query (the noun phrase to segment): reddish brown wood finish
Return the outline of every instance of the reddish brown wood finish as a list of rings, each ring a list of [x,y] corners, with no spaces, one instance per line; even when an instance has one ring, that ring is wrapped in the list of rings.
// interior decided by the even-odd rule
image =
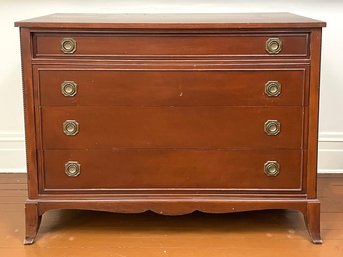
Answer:
[[[316,194],[316,174],[321,27],[326,23],[290,14],[150,15],[81,15],[59,14],[16,23],[21,29],[21,36],[28,171],[29,198],[26,204],[26,244],[33,243],[43,212],[58,208],[69,208],[129,212],[142,212],[148,210],[167,215],[180,215],[197,210],[216,213],[252,210],[286,208],[303,212],[313,243],[320,243],[319,204]],[[282,83],[282,93],[276,97],[267,97],[264,92],[264,84],[270,80]],[[268,54],[265,49],[266,40],[271,37],[280,37],[283,48],[279,54]],[[78,93],[71,97],[64,97],[60,91],[62,81],[75,81],[78,85]],[[62,125],[66,119],[78,120],[80,132],[74,136],[65,136]],[[77,40],[77,50],[72,54],[62,54],[60,42],[65,36]],[[281,124],[281,132],[276,136],[267,136],[264,131],[265,120],[278,120]],[[81,165],[81,175],[69,178],[64,171],[66,161],[78,161]],[[273,177],[264,175],[264,163],[271,160],[280,162],[280,175]]]
[[[245,34],[212,34],[206,35],[205,33],[199,34],[141,34],[104,34],[98,33],[94,35],[77,33],[59,34],[60,33],[46,34],[38,33],[34,35],[34,57],[42,58],[47,57],[57,57],[68,58],[68,55],[63,54],[60,50],[61,46],[61,41],[65,38],[72,38],[77,42],[77,46],[74,56],[81,57],[110,57],[108,56],[129,58],[139,56],[144,57],[148,56],[153,58],[160,57],[183,57],[206,56],[206,58],[213,56],[223,57],[228,56],[263,57],[274,57],[266,52],[266,41],[270,38],[280,38],[283,45],[283,49],[279,56],[281,57],[288,56],[307,56],[308,52],[307,34],[281,34],[275,33]]]
[[[296,212],[289,210],[256,211],[239,213],[216,214],[207,214],[196,212],[187,215],[174,217],[167,217],[149,212],[132,215],[94,211],[76,210],[55,210],[44,213],[41,227],[37,235],[37,243],[29,247],[23,247],[19,240],[25,236],[25,224],[19,221],[24,217],[22,202],[27,198],[26,174],[20,174],[0,173],[0,238],[5,239],[0,241],[0,255],[15,257],[44,257],[48,256],[61,257],[66,255],[71,256],[106,256],[115,253],[119,255],[145,257],[169,255],[180,257],[196,256],[200,257],[232,255],[236,257],[251,256],[273,256],[276,249],[279,257],[287,257],[291,256],[306,257],[320,256],[325,257],[339,256],[343,249],[342,227],[343,213],[342,195],[343,191],[343,175],[337,174],[323,174],[318,176],[318,196],[321,201],[321,232],[325,242],[323,246],[311,245],[302,217]],[[40,211],[46,210],[51,206],[38,203]],[[302,207],[298,203],[293,206]],[[113,202],[108,204],[113,207]]]
[[[302,176],[301,165],[301,150],[280,150],[274,151],[262,150],[230,150],[120,150],[116,151],[104,150],[48,150],[44,153],[44,188],[47,192],[53,190],[62,192],[72,188],[75,193],[99,189],[98,193],[105,191],[120,191],[133,189],[132,193],[136,190],[162,190],[172,194],[179,189],[197,192],[217,189],[222,193],[232,191],[265,191],[278,190],[286,192],[301,190],[301,180]],[[76,178],[68,177],[61,171],[67,161],[77,160],[82,163],[80,175]],[[282,167],[282,171],[279,176],[273,177],[266,176],[263,171],[264,164],[268,159],[278,161]]]
[[[87,29],[91,28],[106,29],[125,29],[129,28],[146,29],[155,29],[159,28],[166,29],[218,29],[216,28],[233,29],[284,28],[312,28],[326,26],[325,22],[289,13],[282,13],[198,13],[170,14],[166,13],[162,14],[97,14],[63,13],[53,14],[22,21],[15,22],[15,25],[20,27],[61,29],[64,28],[78,28]]]
[[[35,114],[34,110],[35,106],[34,100],[37,96],[34,95],[32,74],[31,55],[32,50],[31,47],[31,34],[29,29],[25,28],[20,28],[21,54],[22,65],[23,87],[24,116],[25,120],[25,132],[26,154],[27,165],[28,187],[28,197],[34,199],[38,199],[38,174],[37,151],[37,140],[35,128]]]
[[[265,107],[209,107],[205,106],[197,107],[131,107],[127,106],[121,107],[82,107],[45,107],[41,108],[43,149],[62,149],[119,148],[249,148],[281,148],[302,149],[302,109],[298,107],[275,107],[271,108]],[[66,136],[63,131],[63,122],[67,120],[76,120],[79,124],[79,133],[74,136]],[[275,136],[267,135],[264,130],[264,124],[269,120],[278,120],[281,125],[280,133]]]
[[[308,197],[313,199],[317,198],[317,158],[318,138],[319,100],[320,73],[321,47],[321,30],[316,29],[311,32],[311,50],[312,60],[311,65],[310,80],[311,86],[308,93],[309,102],[308,119],[308,148],[306,153],[307,155],[307,179]]]
[[[24,244],[32,244],[40,226],[42,216],[43,215],[39,214],[38,203],[36,202],[26,202],[25,207],[25,215],[26,221],[25,219],[26,231],[26,236],[24,240]]]
[[[256,68],[249,68],[245,67],[228,69],[194,69],[163,70],[159,69],[147,70],[122,70],[96,67],[88,68],[71,66],[66,68],[58,67],[52,69],[48,66],[35,68],[40,94],[40,106],[73,106],[77,105],[84,106],[102,105],[127,106],[234,106],[302,106],[304,99],[304,85],[307,85],[306,71],[307,67],[297,68],[277,68],[272,66]],[[78,86],[78,91],[76,97],[65,97],[61,92],[61,84],[65,81],[74,81]],[[277,97],[270,97],[265,94],[265,84],[269,81],[278,81],[282,87],[282,93]]]

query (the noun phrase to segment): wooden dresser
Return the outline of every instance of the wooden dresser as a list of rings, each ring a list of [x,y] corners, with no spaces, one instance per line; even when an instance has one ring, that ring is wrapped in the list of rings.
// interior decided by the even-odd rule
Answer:
[[[293,209],[302,212],[313,243],[320,243],[320,206],[316,192],[318,114],[321,37],[323,22],[287,13],[260,13],[256,14],[97,14],[55,14],[14,23],[20,28],[24,94],[26,141],[28,169],[28,199],[25,206],[26,222],[25,244],[33,243],[43,214],[50,209],[84,209],[131,213],[150,211],[166,215],[179,215],[199,211],[217,213],[267,209]]]

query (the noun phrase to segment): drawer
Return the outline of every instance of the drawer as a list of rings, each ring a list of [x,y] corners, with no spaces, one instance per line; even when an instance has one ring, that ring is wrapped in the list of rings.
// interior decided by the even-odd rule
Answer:
[[[155,189],[176,192],[176,190],[197,190],[197,194],[202,189],[221,189],[242,191],[249,190],[267,191],[274,190],[287,190],[300,191],[301,187],[302,170],[301,151],[297,150],[276,150],[272,151],[262,150],[234,150],[230,151],[224,150],[86,150],[46,150],[44,154],[44,187],[45,191],[80,190],[92,190],[92,193],[100,193],[104,190],[145,190],[151,192]]]
[[[275,107],[271,108],[263,107],[160,107],[81,107],[42,107],[41,111],[42,119],[43,148],[48,149],[116,148],[257,148],[294,148],[298,149],[302,147],[303,112],[301,107]]]
[[[275,56],[288,57],[303,57],[308,55],[308,34],[304,33],[297,33],[293,34],[283,33],[239,34],[208,34],[204,33],[198,34],[176,33],[172,34],[150,33],[87,33],[34,33],[34,57],[40,58],[47,57],[60,57],[64,58],[79,57],[86,57],[90,58],[98,56],[131,58],[140,57],[180,57],[184,58],[193,57],[220,57],[237,56],[249,58],[256,57],[270,57],[275,58]]]
[[[119,70],[92,68],[78,68],[72,67],[51,69],[47,67],[36,67],[37,84],[39,88],[41,105],[46,106],[57,106],[80,105],[84,106],[103,105],[152,106],[191,106],[212,105],[221,106],[243,105],[253,106],[294,105],[299,106],[303,105],[304,86],[306,82],[306,68],[283,69],[267,68],[212,70]]]

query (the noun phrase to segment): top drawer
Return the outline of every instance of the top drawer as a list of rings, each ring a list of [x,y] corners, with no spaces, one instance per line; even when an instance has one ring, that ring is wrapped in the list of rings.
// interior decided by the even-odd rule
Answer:
[[[146,34],[132,34],[118,33],[114,34],[96,33],[34,33],[34,57],[39,58],[53,58],[79,57],[89,58],[99,56],[107,58],[171,58],[191,58],[236,57],[257,58],[255,57],[268,58],[277,56],[280,57],[304,57],[308,56],[308,34],[304,33],[292,34],[265,33],[257,34]]]

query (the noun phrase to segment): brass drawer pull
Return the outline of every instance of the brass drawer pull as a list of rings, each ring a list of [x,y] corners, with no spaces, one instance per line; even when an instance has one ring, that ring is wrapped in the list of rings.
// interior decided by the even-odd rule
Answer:
[[[61,41],[61,49],[63,53],[67,54],[71,54],[75,52],[77,47],[77,45],[76,41],[72,38],[63,38]]]
[[[274,136],[278,135],[280,133],[281,125],[279,121],[275,120],[267,120],[264,125],[264,130],[267,135]]]
[[[269,38],[266,42],[266,51],[270,54],[277,54],[281,52],[282,50],[282,41],[278,38]]]
[[[73,81],[64,81],[61,85],[61,91],[64,96],[75,96],[77,92],[77,84]]]
[[[264,165],[264,173],[268,176],[277,176],[280,172],[280,164],[276,161],[267,161]]]
[[[69,162],[65,163],[65,173],[70,177],[77,177],[80,173],[81,172],[80,165],[78,162],[74,161],[67,161]]]
[[[275,97],[280,95],[281,93],[281,84],[277,81],[268,81],[265,85],[265,94],[268,96]]]
[[[66,120],[63,124],[63,130],[65,134],[69,136],[73,136],[77,134],[79,131],[79,123],[74,120]]]

